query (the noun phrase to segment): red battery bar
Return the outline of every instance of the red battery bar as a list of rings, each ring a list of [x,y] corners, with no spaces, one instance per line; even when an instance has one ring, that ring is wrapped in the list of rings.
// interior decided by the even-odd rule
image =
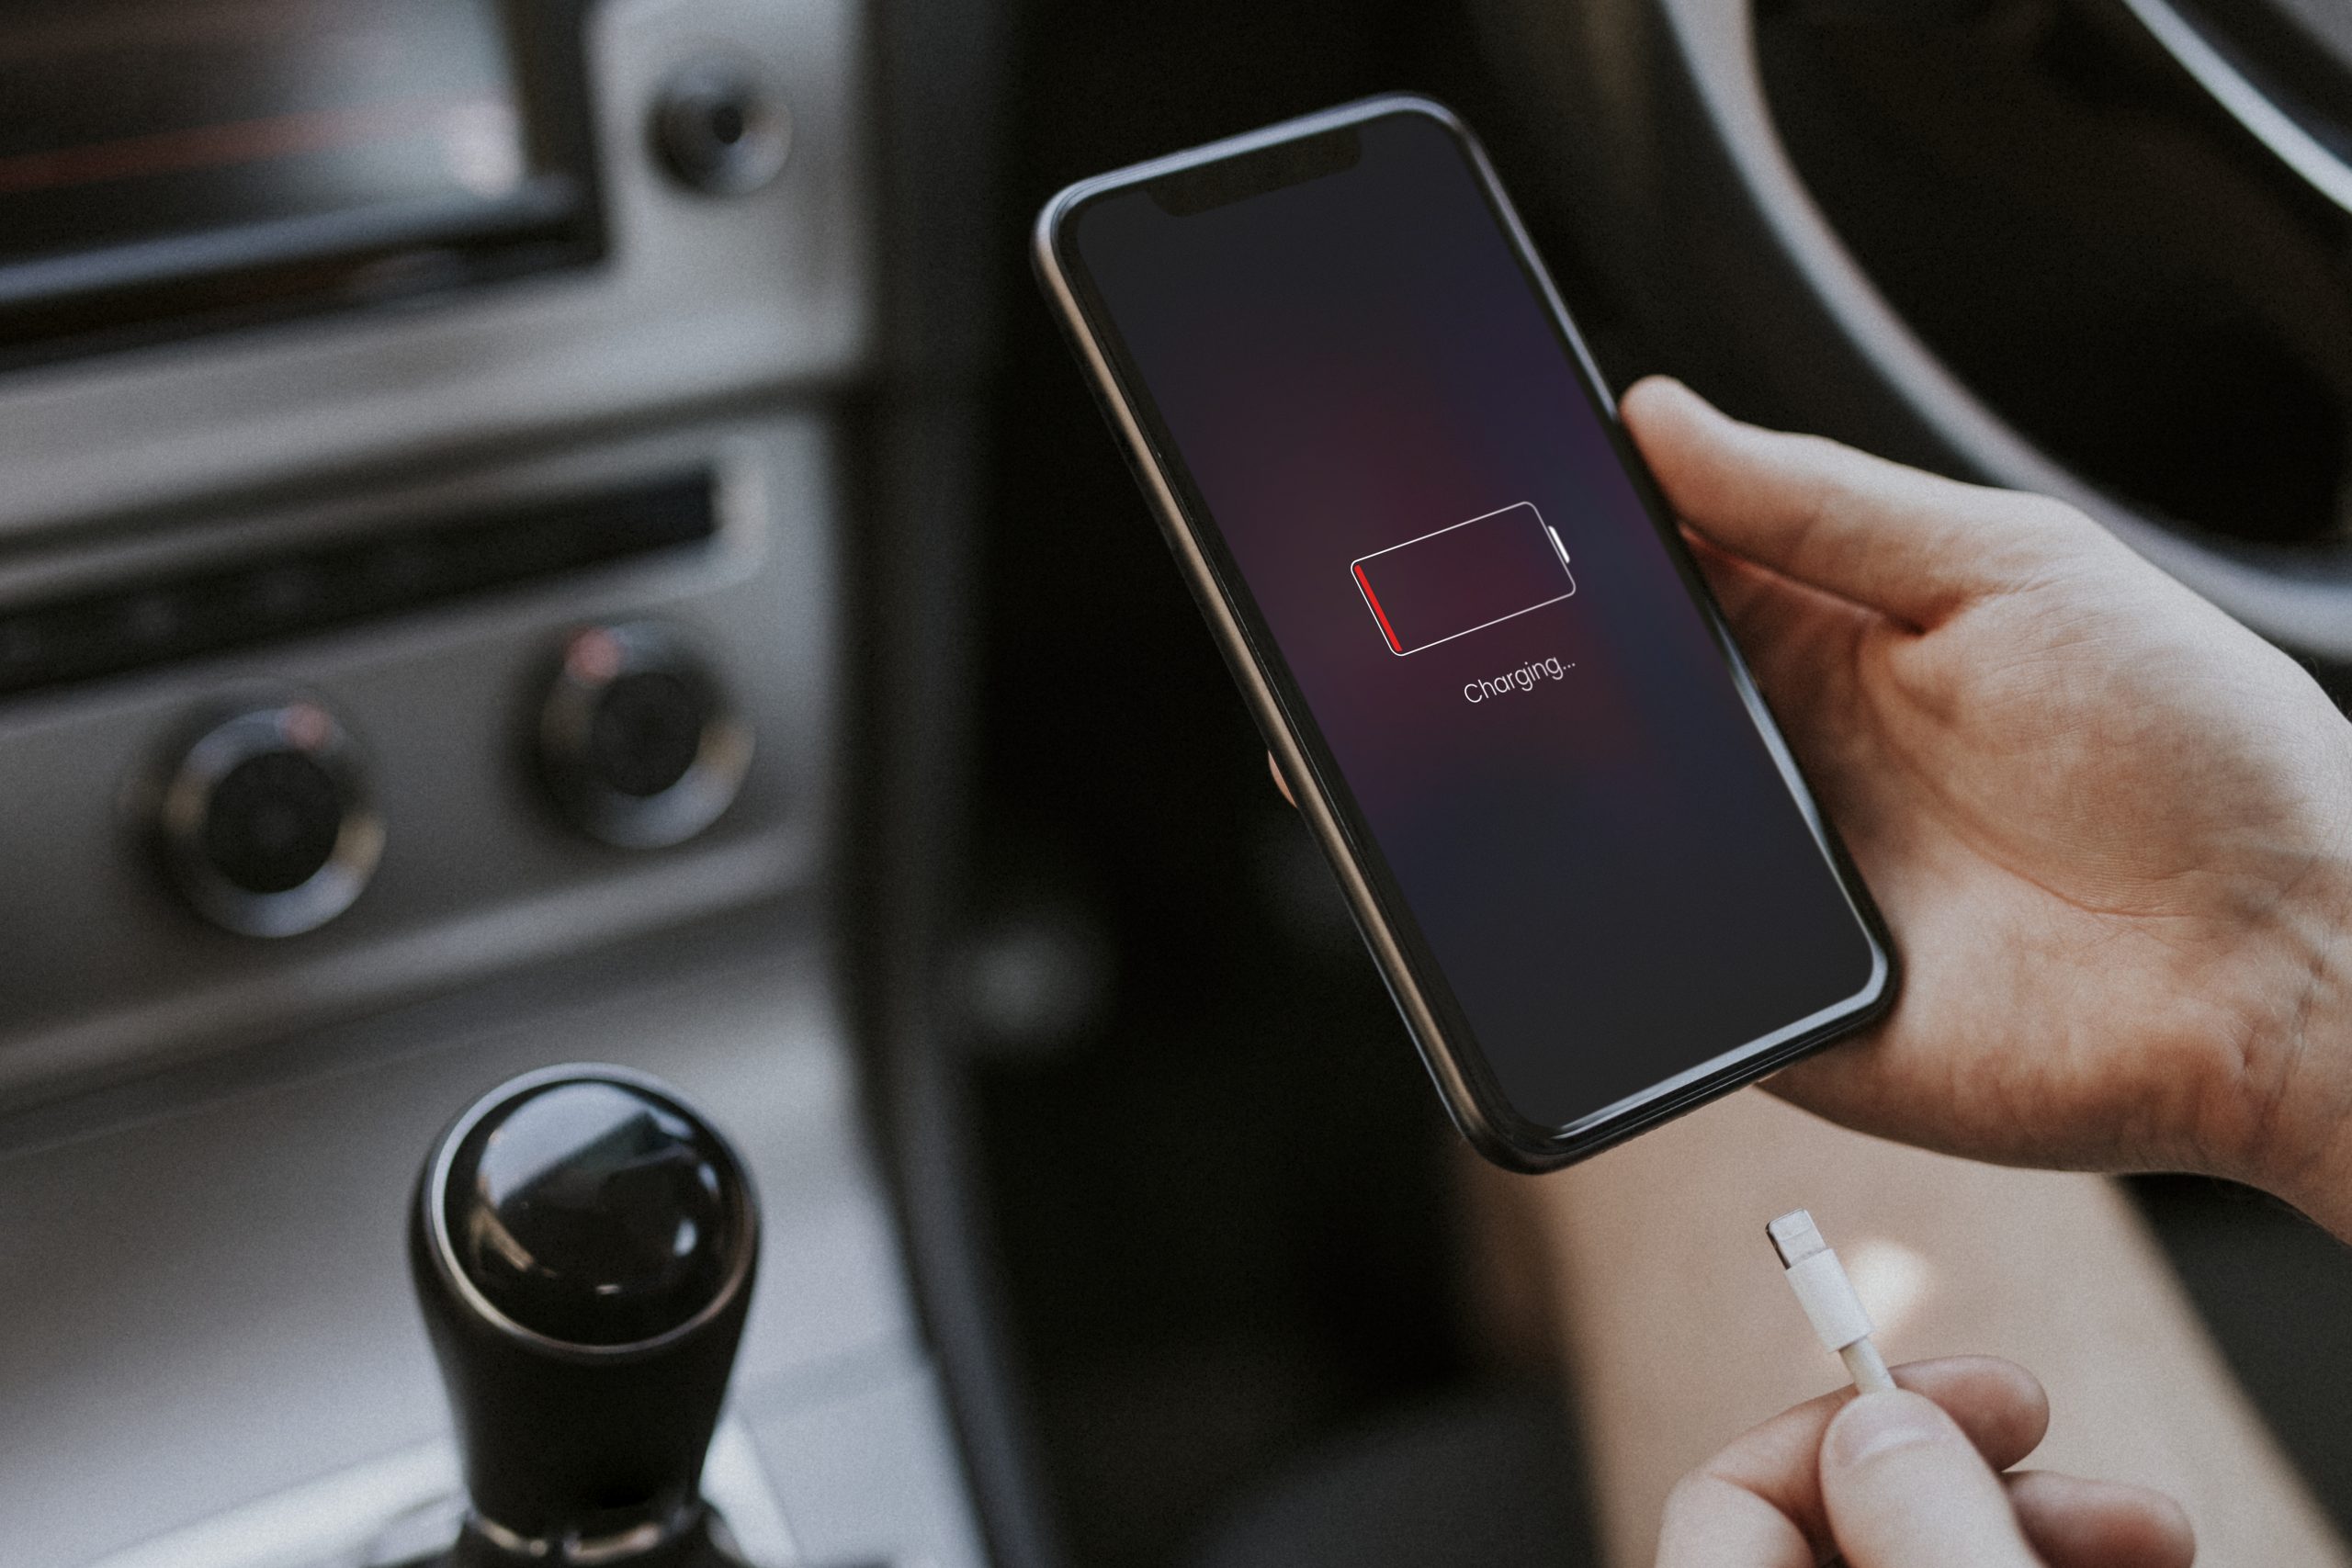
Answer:
[[[1532,503],[1519,502],[1377,551],[1351,562],[1351,572],[1390,651],[1401,658],[1571,597],[1577,590],[1566,548]]]

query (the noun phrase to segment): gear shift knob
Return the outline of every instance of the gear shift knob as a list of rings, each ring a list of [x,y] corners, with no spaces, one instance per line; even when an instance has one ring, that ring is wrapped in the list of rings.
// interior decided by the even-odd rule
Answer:
[[[699,1482],[747,1311],[759,1249],[757,1202],[746,1168],[724,1138],[674,1092],[649,1077],[616,1067],[566,1066],[518,1077],[474,1102],[444,1134],[424,1168],[411,1215],[411,1264],[421,1304],[457,1418],[473,1511],[452,1562],[662,1562],[699,1556],[706,1523]]]

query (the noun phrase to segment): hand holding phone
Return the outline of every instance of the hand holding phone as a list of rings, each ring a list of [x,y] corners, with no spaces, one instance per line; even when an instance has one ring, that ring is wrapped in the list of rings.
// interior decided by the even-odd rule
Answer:
[[[1458,1125],[1491,1158],[1526,1169],[1562,1164],[1755,1077],[1879,1015],[1894,993],[1892,948],[1757,694],[1575,333],[1476,145],[1451,115],[1423,98],[1380,99],[1088,182],[1058,197],[1041,220],[1036,258],[1195,590]]]
[[[1804,1060],[1773,1080],[1776,1093],[1859,1129],[1981,1160],[2092,1169],[2191,1169],[2229,1176],[2275,1192],[2352,1240],[2352,728],[2307,671],[2068,507],[2045,498],[1959,484],[1833,444],[1742,425],[1672,382],[1646,381],[1627,392],[1624,418],[1702,547],[1701,558],[1775,708],[1909,948],[1903,1001],[1866,1046]]]

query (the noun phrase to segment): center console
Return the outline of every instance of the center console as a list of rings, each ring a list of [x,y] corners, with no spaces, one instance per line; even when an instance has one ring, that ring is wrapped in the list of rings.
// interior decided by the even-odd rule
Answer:
[[[587,1056],[655,1075],[717,1112],[758,1182],[762,1271],[708,1477],[751,1561],[976,1562],[979,1536],[872,1121],[843,960],[855,573],[865,405],[884,359],[875,17],[848,0],[105,0],[12,8],[0,37],[0,1262],[12,1288],[0,1335],[0,1557],[33,1567],[357,1562],[400,1521],[446,1517],[458,1493],[449,1419],[406,1276],[401,1223],[417,1155],[466,1101],[512,1073]]]

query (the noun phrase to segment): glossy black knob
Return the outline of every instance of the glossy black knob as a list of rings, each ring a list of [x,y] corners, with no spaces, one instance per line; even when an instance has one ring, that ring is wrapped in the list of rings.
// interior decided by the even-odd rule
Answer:
[[[178,756],[163,787],[159,818],[165,863],[179,889],[200,914],[229,930],[254,936],[284,937],[314,929],[347,908],[368,884],[380,854],[382,833],[356,748],[328,709],[313,700],[300,698],[236,713],[209,726]]]
[[[724,1138],[671,1089],[642,1075],[609,1066],[561,1066],[518,1077],[475,1102],[445,1134],[424,1169],[412,1215],[411,1268],[458,1422],[473,1514],[458,1561],[663,1561],[706,1529],[699,1480],[744,1321],[757,1261],[759,1216],[748,1172]]]
[[[714,822],[733,800],[749,765],[752,741],[708,663],[681,633],[655,623],[639,622],[585,628],[570,638],[539,714],[538,742],[542,773],[553,796],[577,827],[603,841],[627,848],[662,847],[684,841]]]

